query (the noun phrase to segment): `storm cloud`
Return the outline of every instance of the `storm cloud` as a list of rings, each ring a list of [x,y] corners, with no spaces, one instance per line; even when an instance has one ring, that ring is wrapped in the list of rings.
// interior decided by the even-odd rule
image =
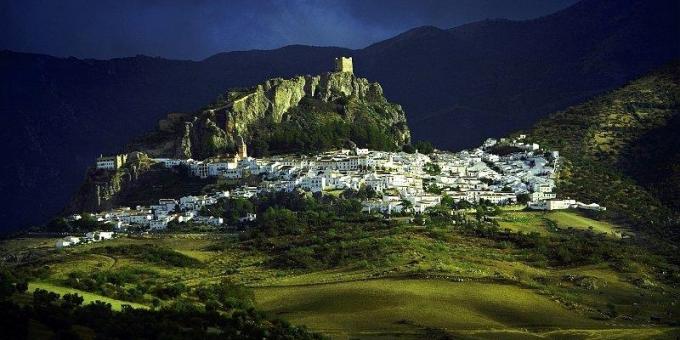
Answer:
[[[400,0],[380,1],[352,0],[345,1],[279,0],[243,0],[223,1],[189,0],[110,1],[64,0],[56,1],[34,0],[2,0],[0,4],[0,49],[84,58],[109,58],[130,56],[140,54],[173,58],[198,60],[223,51],[275,48],[291,44],[361,48],[414,27],[426,25],[448,28],[488,18],[528,19],[548,14],[573,4],[577,0],[435,0],[413,1]]]

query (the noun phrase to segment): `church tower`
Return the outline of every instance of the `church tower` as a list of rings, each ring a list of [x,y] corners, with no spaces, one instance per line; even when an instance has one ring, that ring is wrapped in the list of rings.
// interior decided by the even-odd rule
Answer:
[[[243,137],[239,136],[238,138],[237,145],[237,157],[240,159],[244,159],[248,157],[247,152],[247,147],[244,141]]]

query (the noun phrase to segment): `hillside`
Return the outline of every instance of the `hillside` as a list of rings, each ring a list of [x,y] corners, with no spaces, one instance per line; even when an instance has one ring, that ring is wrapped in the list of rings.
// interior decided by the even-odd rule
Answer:
[[[171,171],[158,164],[152,165],[148,157],[164,157],[202,160],[207,158],[224,157],[236,152],[237,142],[243,139],[251,155],[264,156],[274,153],[309,153],[354,146],[389,151],[401,150],[402,146],[410,143],[410,132],[401,106],[387,101],[379,84],[357,77],[351,72],[336,71],[314,76],[298,76],[290,79],[274,78],[250,88],[231,89],[205,108],[192,114],[173,113],[159,121],[158,129],[137,139],[127,147],[133,156],[123,168],[112,171],[89,168],[84,182],[67,206],[65,212],[99,211],[120,206],[134,206],[138,204],[149,204],[159,198],[199,193],[206,185],[215,184],[216,180],[195,178],[175,169]]]
[[[633,81],[621,88],[582,104],[557,113],[537,123],[529,133],[531,138],[542,145],[559,150],[567,159],[558,186],[563,194],[585,200],[598,200],[608,207],[609,217],[640,225],[662,225],[677,223],[677,214],[680,210],[680,145],[676,137],[680,127],[680,63],[676,63]]]
[[[404,105],[414,139],[430,139],[440,147],[457,148],[472,146],[488,136],[499,136],[531,125],[540,117],[621,85],[634,78],[679,56],[680,48],[677,43],[680,22],[677,0],[587,0],[552,15],[528,21],[489,20],[446,30],[432,27],[419,28],[360,50],[303,46],[290,46],[274,50],[221,53],[201,61],[179,61],[141,56],[108,60],[61,58],[4,51],[0,53],[0,111],[4,119],[0,142],[5,147],[7,160],[1,167],[3,177],[16,179],[0,184],[0,193],[13,199],[0,216],[10,227],[40,222],[58,211],[82,180],[82,172],[96,156],[115,152],[132,138],[150,129],[169,112],[193,112],[230,87],[251,86],[277,76],[287,78],[299,74],[319,74],[330,67],[329,60],[339,55],[355,56],[355,73],[382,84],[387,98]]]
[[[0,241],[0,269],[30,283],[28,287],[45,289],[59,293],[76,292],[89,300],[100,299],[119,305],[126,303],[151,307],[203,311],[234,311],[252,306],[298,325],[339,338],[400,338],[411,339],[457,337],[486,339],[563,337],[598,338],[640,338],[677,336],[679,267],[620,234],[629,230],[583,216],[574,211],[544,212],[480,208],[464,210],[445,203],[423,215],[423,225],[410,222],[410,215],[390,218],[362,213],[350,201],[329,195],[317,196],[281,192],[244,199],[226,199],[211,208],[211,213],[228,218],[238,202],[250,205],[259,218],[246,230],[238,233],[183,227],[145,235],[137,234],[121,235],[114,239],[55,250],[55,239],[29,238]],[[31,303],[30,291],[13,297],[19,303]],[[52,329],[58,326],[41,318],[37,320]],[[204,316],[198,313],[190,320],[201,320]]]
[[[146,152],[153,156],[202,159],[235,152],[237,139],[243,138],[246,144],[251,146],[251,153],[257,156],[273,153],[316,152],[353,145],[379,150],[400,150],[403,145],[410,143],[410,132],[406,122],[406,115],[399,105],[388,102],[380,85],[355,76],[352,72],[341,72],[337,71],[314,76],[298,76],[290,79],[274,78],[250,88],[232,89],[223,94],[214,102],[198,113],[184,116],[172,115],[160,122],[158,130],[133,144],[128,148]]]

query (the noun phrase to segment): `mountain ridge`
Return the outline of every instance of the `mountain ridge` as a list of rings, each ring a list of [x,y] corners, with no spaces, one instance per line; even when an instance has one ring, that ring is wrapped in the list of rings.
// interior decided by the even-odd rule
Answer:
[[[630,82],[624,86],[586,102],[553,114],[535,124],[533,128],[526,132],[533,141],[558,150],[566,159],[558,186],[563,195],[581,199],[598,199],[609,208],[604,215],[611,219],[637,227],[662,228],[657,231],[677,233],[676,227],[680,220],[678,214],[680,210],[680,170],[677,163],[680,158],[679,145],[674,136],[680,128],[680,60],[668,65]],[[660,230],[665,226],[672,226],[671,230]]]
[[[195,110],[225,89],[234,86],[249,86],[275,76],[290,77],[299,74],[315,74],[327,69],[332,58],[342,55],[354,56],[356,74],[382,84],[387,98],[400,103],[409,114],[409,124],[415,139],[429,139],[443,148],[461,148],[475,145],[488,136],[500,136],[531,125],[537,119],[618,86],[680,55],[677,37],[680,31],[676,2],[665,0],[649,1],[586,1],[546,17],[525,21],[490,21],[472,31],[471,26],[441,32],[428,28],[414,31],[396,48],[387,44],[375,44],[360,50],[326,47],[290,46],[275,50],[232,52],[213,56],[201,61],[175,61],[151,57],[136,57],[103,61],[68,58],[29,57],[24,54],[3,53],[0,58],[4,89],[0,94],[0,110],[6,119],[6,132],[0,135],[10,161],[2,170],[4,177],[18,179],[1,186],[2,195],[14,197],[11,208],[1,216],[10,224],[36,223],[56,212],[81,180],[82,172],[98,154],[115,152],[131,138],[148,130],[167,113]],[[588,23],[584,30],[568,22]],[[46,172],[43,164],[50,164]]]

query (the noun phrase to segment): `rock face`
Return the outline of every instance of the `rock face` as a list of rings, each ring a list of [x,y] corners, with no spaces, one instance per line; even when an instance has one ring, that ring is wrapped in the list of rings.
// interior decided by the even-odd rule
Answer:
[[[128,155],[128,162],[122,167],[116,170],[88,169],[84,182],[63,211],[64,214],[84,212],[94,212],[106,210],[122,206],[150,205],[155,203],[159,198],[168,197],[178,197],[190,194],[200,194],[206,185],[214,184],[215,180],[211,178],[205,179],[188,175],[186,169],[182,168],[167,169],[161,164],[152,163],[144,153],[134,152]]]
[[[238,139],[243,138],[255,157],[269,153],[300,152],[316,152],[339,147],[369,147],[373,149],[396,150],[410,142],[410,131],[406,123],[406,115],[400,106],[386,101],[381,86],[347,72],[335,72],[314,76],[298,76],[290,79],[274,78],[251,88],[230,90],[216,101],[195,114],[171,113],[159,122],[157,130],[127,145],[133,156],[123,168],[113,171],[89,169],[84,183],[64,212],[99,211],[122,205],[147,204],[177,188],[177,195],[200,191],[201,183],[192,183],[197,179],[188,177],[177,180],[181,174],[173,174],[164,169],[154,168],[148,157],[165,157],[202,159],[234,153]]]
[[[119,205],[118,198],[120,192],[131,186],[145,173],[149,170],[149,163],[146,159],[146,156],[136,152],[136,157],[131,157],[126,165],[119,169],[110,171],[92,168],[88,170],[85,181],[71,201],[63,211],[67,213],[74,213],[84,211],[88,211],[92,212],[110,209]]]
[[[274,78],[248,89],[232,89],[215,102],[193,116],[178,121],[176,114],[173,118],[162,120],[154,138],[148,138],[130,146],[131,149],[139,149],[155,156],[202,159],[234,151],[237,137],[242,136],[248,144],[257,143],[263,147],[254,149],[256,155],[270,151],[279,152],[314,151],[312,142],[329,129],[341,129],[339,133],[324,137],[321,143],[313,143],[320,148],[355,144],[360,147],[395,150],[410,142],[410,131],[406,123],[406,116],[400,105],[389,103],[384,97],[382,87],[377,83],[370,83],[367,79],[359,78],[348,72],[333,72],[315,76],[298,76],[290,79]],[[305,140],[292,143],[299,147],[280,145],[286,143],[277,143],[283,130],[301,135],[296,138]],[[172,146],[167,145],[169,139],[173,140]]]

